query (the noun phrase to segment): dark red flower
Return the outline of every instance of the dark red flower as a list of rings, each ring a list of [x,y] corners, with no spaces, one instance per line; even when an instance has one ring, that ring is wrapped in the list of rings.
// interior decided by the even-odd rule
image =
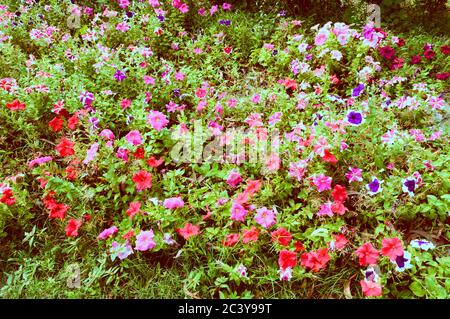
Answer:
[[[413,64],[417,64],[421,62],[421,56],[417,55],[413,56],[411,58],[410,64],[415,65]]]
[[[430,50],[426,50],[424,53],[424,57],[429,60],[431,60],[435,57],[436,53],[431,49]]]
[[[393,59],[395,56],[395,50],[389,46],[379,47],[379,52],[382,57],[389,60]]]
[[[304,250],[304,246],[302,242],[300,241],[296,241],[294,244],[296,252],[302,252]]]
[[[450,54],[450,46],[448,45],[444,45],[440,47],[440,51],[445,55],[446,55]]]
[[[399,38],[397,44],[397,46],[401,47],[405,45],[405,40],[403,38]]]
[[[440,80],[446,80],[450,77],[450,73],[448,72],[442,72],[444,73],[440,73],[436,74],[436,78]]]
[[[224,50],[225,53],[229,55],[230,53],[231,55],[232,49],[231,47],[230,47],[225,47]]]
[[[134,151],[133,156],[137,159],[143,159],[145,157],[145,153],[144,148],[140,147],[138,148],[137,148],[135,152]]]

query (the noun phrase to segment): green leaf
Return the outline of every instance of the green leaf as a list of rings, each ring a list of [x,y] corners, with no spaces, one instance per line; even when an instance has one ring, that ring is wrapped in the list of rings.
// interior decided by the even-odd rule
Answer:
[[[425,295],[425,291],[422,286],[419,282],[415,281],[409,287],[410,289],[414,294],[415,295],[419,297],[424,297]]]

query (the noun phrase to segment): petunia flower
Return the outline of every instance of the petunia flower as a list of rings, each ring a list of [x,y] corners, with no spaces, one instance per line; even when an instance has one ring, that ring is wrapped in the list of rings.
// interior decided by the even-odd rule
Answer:
[[[371,243],[365,243],[356,250],[356,254],[359,258],[359,264],[362,266],[373,264],[376,264],[379,256],[379,251],[374,248]]]
[[[177,232],[186,240],[193,236],[195,236],[199,234],[200,232],[200,228],[199,226],[188,223],[186,223],[184,227],[179,229],[177,229]]]
[[[367,192],[371,195],[377,194],[378,193],[382,191],[382,189],[381,185],[383,182],[384,181],[380,181],[376,178],[374,176],[372,180],[369,184],[365,185],[369,192]]]
[[[269,228],[275,224],[276,222],[276,216],[274,212],[275,211],[270,210],[265,207],[263,207],[256,210],[257,213],[254,218],[256,222],[265,228]]]
[[[143,231],[141,230],[139,234],[136,237],[136,244],[135,249],[141,251],[145,251],[153,249],[156,245],[156,243],[154,240],[154,234],[152,230],[147,231]]]
[[[158,131],[162,130],[169,122],[164,114],[158,111],[156,111],[152,110],[147,116],[147,124],[149,124],[155,129]]]
[[[174,198],[169,198],[165,199],[163,204],[165,208],[169,209],[173,209],[180,208],[184,206],[184,202],[181,197],[172,197]]]
[[[134,174],[132,179],[133,181],[136,185],[136,190],[139,192],[146,189],[150,189],[152,186],[152,175],[148,172],[144,170],[141,170]]]
[[[403,246],[402,248],[402,243],[399,238],[384,238],[382,241],[382,245],[381,254],[390,258],[392,260],[390,261],[395,261],[398,256],[402,256],[404,253]]]

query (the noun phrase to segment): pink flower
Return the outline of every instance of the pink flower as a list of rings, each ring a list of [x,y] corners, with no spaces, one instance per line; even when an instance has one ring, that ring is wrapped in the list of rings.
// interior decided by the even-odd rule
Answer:
[[[273,154],[271,155],[270,155],[266,162],[266,167],[271,171],[276,171],[280,168],[281,160],[277,154]]]
[[[231,4],[227,3],[223,3],[222,5],[222,9],[226,11],[229,10],[231,10],[232,6]]]
[[[266,207],[262,207],[262,208],[256,210],[257,213],[254,218],[256,222],[265,228],[269,228],[270,227],[276,223],[276,216],[274,212],[274,211],[267,209]]]
[[[232,171],[231,171],[227,179],[227,183],[233,188],[237,186],[242,180],[242,178],[239,172],[234,170]]]
[[[362,172],[361,169],[357,168],[350,167],[349,169],[349,173],[348,171],[345,176],[349,181],[349,183],[357,181],[357,182],[361,182],[363,179],[361,173]]]
[[[173,209],[180,208],[184,206],[184,202],[181,197],[175,197],[171,198],[165,199],[163,204],[165,208],[169,209]]]
[[[154,240],[154,234],[152,230],[146,231],[142,231],[141,229],[141,231],[136,237],[136,245],[135,249],[141,251],[146,251],[151,249],[155,247],[156,245],[155,241]]]
[[[175,80],[180,81],[184,80],[185,76],[185,74],[183,72],[179,71],[180,72],[176,72],[174,76]]]
[[[83,164],[87,165],[87,164],[93,160],[94,160],[97,155],[99,147],[99,143],[95,142],[97,143],[93,143],[89,149],[87,151],[86,157],[83,161]]]
[[[209,12],[210,10],[210,12],[211,17],[214,13],[218,11],[218,5],[214,5],[210,8]]]
[[[360,282],[363,293],[366,296],[381,296],[382,292],[382,288],[381,285],[373,281],[361,280]]]
[[[320,31],[315,38],[315,45],[320,46],[324,44],[328,38],[329,34],[329,32],[327,31]]]
[[[261,114],[257,113],[253,113],[249,115],[245,121],[250,127],[258,127],[263,126],[263,124],[261,118]]]
[[[207,92],[208,91],[204,88],[198,88],[195,93],[198,98],[202,99],[206,96]]]
[[[125,32],[130,29],[130,27],[126,22],[122,22],[120,23],[116,26],[117,31]]]
[[[108,140],[114,140],[115,137],[113,132],[109,129],[104,129],[104,131],[103,129],[99,135],[105,139]]]
[[[331,188],[331,186],[332,178],[327,176],[323,174],[320,174],[320,175],[313,178],[313,182],[319,192],[332,189]]]
[[[252,102],[256,104],[258,104],[260,101],[260,96],[259,94],[255,94],[252,98]]]
[[[402,243],[400,239],[398,238],[384,238],[382,241],[382,245],[381,254],[389,257],[391,261],[395,261],[398,256],[402,256],[404,253],[404,251],[402,247]]]
[[[112,236],[116,233],[118,232],[118,228],[116,226],[112,226],[112,227],[106,229],[101,232],[98,236],[98,240],[103,240],[108,238]]]
[[[241,221],[241,222],[245,221],[245,218],[248,212],[242,205],[235,202],[233,202],[231,209],[231,215],[230,220]]]
[[[298,162],[294,163],[290,163],[289,168],[289,176],[290,176],[297,179],[299,181],[301,181],[303,178],[306,171],[307,163],[305,160],[301,160]]]
[[[130,131],[125,137],[130,144],[135,145],[139,145],[143,143],[143,140],[141,135],[139,131],[137,130],[132,130],[134,131]]]
[[[275,125],[277,123],[281,120],[282,113],[280,112],[275,112],[269,119],[268,123],[270,124],[268,125]]]
[[[129,153],[127,149],[123,148],[119,148],[117,151],[117,155],[116,153],[117,158],[121,159],[126,162],[128,162],[128,153]]]
[[[155,83],[155,81],[153,77],[149,76],[148,77],[147,75],[143,77],[144,83],[147,85],[154,85]]]
[[[149,124],[155,129],[158,131],[162,130],[169,122],[164,114],[158,111],[156,111],[152,110],[147,116],[147,124]]]
[[[198,235],[200,230],[200,227],[196,225],[193,225],[189,223],[186,223],[184,227],[177,230],[178,233],[186,240],[193,236]]]
[[[359,258],[359,263],[362,267],[363,266],[371,264],[376,264],[379,256],[379,252],[373,247],[371,243],[366,243],[359,247],[356,251],[356,253]]]

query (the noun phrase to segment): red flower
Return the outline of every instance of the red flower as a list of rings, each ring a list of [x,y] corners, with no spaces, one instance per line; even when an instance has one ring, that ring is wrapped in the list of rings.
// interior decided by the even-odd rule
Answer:
[[[415,65],[413,64],[417,64],[421,62],[421,56],[417,55],[413,56],[411,58],[410,64]]]
[[[281,245],[284,246],[288,246],[291,240],[292,240],[292,235],[284,228],[282,227],[271,233],[272,239],[272,241],[277,242]]]
[[[252,196],[257,192],[258,192],[261,186],[261,181],[257,180],[250,180],[247,184],[247,188],[245,189],[245,193],[251,196]]]
[[[389,46],[385,46],[380,48],[379,47],[379,52],[382,57],[389,60],[393,59],[395,56],[395,50]]]
[[[363,293],[366,296],[380,296],[382,293],[382,289],[381,285],[375,282],[371,281],[361,280],[360,283]]]
[[[444,45],[440,47],[440,51],[445,55],[446,55],[450,54],[450,46],[448,45]]]
[[[71,218],[73,219],[70,219],[65,229],[66,233],[67,236],[72,237],[78,236],[78,230],[82,223],[82,222],[78,220]]]
[[[232,49],[231,47],[230,47],[225,47],[224,50],[225,53],[229,55],[230,53],[231,55]]]
[[[12,102],[6,104],[6,107],[11,110],[15,111],[16,110],[24,110],[25,108],[25,104],[20,103],[20,101],[16,99]]]
[[[196,225],[193,225],[189,223],[186,223],[184,227],[177,230],[178,233],[186,240],[193,236],[198,235],[199,233],[200,227]]]
[[[379,252],[373,247],[371,243],[366,243],[359,247],[356,251],[356,253],[359,258],[359,263],[362,267],[363,266],[371,264],[376,264],[379,256]]]
[[[386,238],[382,240],[382,245],[381,254],[385,256],[387,256],[393,261],[395,261],[398,256],[402,256],[404,253],[401,240],[398,238]]]
[[[346,192],[346,188],[345,187],[340,185],[336,185],[333,190],[332,192],[332,196],[335,201],[344,202],[347,198],[348,200],[348,196]]]
[[[401,47],[405,45],[405,40],[403,38],[399,38],[397,44],[398,47]]]
[[[125,234],[121,237],[124,239],[127,239],[132,238],[135,234],[134,235],[134,230],[132,229],[130,230]]]
[[[152,186],[152,175],[148,172],[144,170],[141,170],[134,174],[134,175],[132,179],[134,183],[135,181],[136,186],[136,190],[139,192],[145,189],[150,189]]]
[[[258,229],[254,226],[253,226],[248,230],[243,230],[243,241],[244,243],[248,243],[251,241],[256,242],[258,239],[259,233]]]
[[[69,156],[74,154],[74,150],[73,147],[75,143],[74,143],[63,137],[61,140],[60,144],[56,146],[56,151],[58,152],[60,156],[64,157]]]
[[[134,151],[133,156],[137,159],[143,159],[145,156],[145,152],[144,148],[140,147],[138,148],[137,148],[135,152]]]
[[[337,158],[330,152],[327,150],[324,151],[324,156],[321,158],[325,161],[330,163],[335,164],[338,162]]]
[[[53,131],[53,132],[57,132],[61,130],[63,126],[64,122],[60,117],[54,117],[49,123],[49,125]]]
[[[76,180],[77,176],[77,171],[75,167],[73,166],[68,166],[65,171],[67,175],[67,179],[71,181],[72,181]]]
[[[431,60],[435,57],[436,53],[431,49],[427,50],[425,50],[424,55],[425,58],[429,60]]]
[[[404,59],[402,58],[395,58],[391,66],[391,70],[395,70],[403,67],[404,63]]]
[[[78,123],[78,114],[76,111],[68,120],[67,124],[69,128],[69,129],[74,130],[75,130],[76,126]]]
[[[284,270],[285,269],[289,267],[292,268],[296,265],[297,261],[296,260],[296,253],[288,250],[281,250],[279,256],[278,263],[280,268]]]
[[[327,263],[330,259],[327,248],[323,248],[314,252],[306,253],[302,254],[301,259],[301,265],[306,268],[311,268],[312,272],[317,272],[325,268]]]
[[[334,203],[333,201],[331,208],[332,212],[337,214],[340,215],[344,215],[347,210],[348,210],[344,205],[343,203],[339,201],[335,201]]]
[[[302,252],[304,250],[304,246],[302,242],[300,241],[296,241],[294,244],[296,252]]]
[[[236,234],[229,234],[226,239],[226,240],[223,241],[223,245],[226,247],[230,247],[235,245],[239,240],[240,238],[240,234],[234,233]]]
[[[128,210],[127,209],[126,213],[129,217],[131,220],[138,212],[139,214],[140,206],[141,208],[141,203],[139,202],[133,202],[131,203],[130,204]]]
[[[55,202],[51,207],[47,207],[51,210],[50,211],[49,217],[51,218],[55,218],[64,219],[66,213],[70,206],[64,204],[58,203]]]
[[[151,167],[155,168],[162,164],[164,162],[163,158],[158,159],[158,160],[153,156],[152,156],[147,160],[147,164]]]
[[[0,202],[5,204],[9,206],[13,205],[16,201],[16,200],[13,196],[13,194],[12,189],[8,188],[3,191],[2,196],[0,199]]]
[[[333,235],[333,236],[335,240],[334,247],[337,249],[341,249],[345,247],[348,242],[348,241],[343,234],[335,234],[337,235]]]

